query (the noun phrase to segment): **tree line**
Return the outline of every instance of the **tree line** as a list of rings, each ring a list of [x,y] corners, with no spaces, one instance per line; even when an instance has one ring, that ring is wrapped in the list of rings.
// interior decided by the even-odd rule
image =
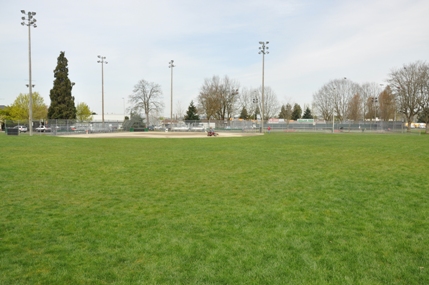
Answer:
[[[375,120],[380,118],[385,121],[397,120],[400,115],[407,121],[409,129],[414,118],[418,115],[419,121],[429,124],[429,66],[426,62],[416,61],[390,72],[386,86],[372,82],[358,84],[347,78],[335,79],[323,85],[318,91],[313,94],[313,108],[306,106],[303,113],[300,104],[280,104],[276,94],[269,85],[264,88],[264,106],[262,106],[262,88],[241,88],[238,81],[230,78],[226,75],[222,78],[216,75],[205,79],[196,98],[196,102],[191,101],[184,119],[192,120],[203,118],[217,120],[223,120],[232,118],[239,114],[240,119],[260,119],[264,109],[263,120],[278,118],[283,119],[287,122],[303,118],[310,119],[314,117],[328,121],[337,120],[342,122],[346,121]],[[36,92],[32,93],[34,119],[77,119],[81,121],[90,120],[92,113],[85,103],[75,104],[72,94],[73,84],[68,77],[68,61],[63,51],[57,59],[57,65],[54,71],[54,79],[53,87],[50,91],[51,102],[49,107],[43,102],[43,98]],[[163,111],[162,90],[159,84],[142,79],[134,87],[133,92],[128,98],[129,106],[128,111],[132,114],[144,113],[147,125],[150,125],[150,117],[154,114],[158,115]],[[12,105],[0,111],[0,119],[28,120],[29,94],[19,94]]]
[[[361,84],[356,83],[346,78],[332,80],[321,87],[317,92],[313,94],[313,103],[317,113],[322,119],[327,120],[349,121],[372,120],[380,119],[384,121],[397,120],[402,118],[407,122],[408,130],[410,130],[411,124],[417,115],[419,121],[426,123],[427,128],[429,121],[429,65],[421,61],[417,61],[396,69],[392,69],[388,77],[386,86],[372,82]]]

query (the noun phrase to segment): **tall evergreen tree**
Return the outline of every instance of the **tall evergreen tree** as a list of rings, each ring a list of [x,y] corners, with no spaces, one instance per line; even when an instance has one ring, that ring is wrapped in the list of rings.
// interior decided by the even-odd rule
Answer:
[[[292,115],[291,119],[293,120],[297,120],[301,118],[302,110],[299,104],[295,103],[295,104],[293,108]]]
[[[48,119],[76,119],[76,109],[74,101],[74,97],[71,95],[72,91],[72,84],[68,76],[68,61],[65,56],[65,52],[61,52],[57,60],[57,65],[54,71],[54,76],[55,78],[53,87],[50,91],[50,95],[51,103],[48,109]]]
[[[252,119],[254,116],[256,120],[259,114],[260,117],[261,113],[258,105],[255,110],[255,112],[253,116],[252,115]]]
[[[249,118],[248,112],[247,111],[245,107],[243,107],[243,108],[240,115],[240,119],[245,119],[245,120]]]
[[[188,108],[188,110],[184,118],[186,120],[200,120],[199,115],[197,113],[197,109],[194,104],[192,100]]]
[[[304,112],[304,115],[301,117],[304,119],[313,119],[313,117],[311,113],[311,111],[308,106]]]
[[[280,120],[281,119],[285,119],[286,117],[286,110],[285,105],[282,105],[281,108],[281,110],[278,116]]]

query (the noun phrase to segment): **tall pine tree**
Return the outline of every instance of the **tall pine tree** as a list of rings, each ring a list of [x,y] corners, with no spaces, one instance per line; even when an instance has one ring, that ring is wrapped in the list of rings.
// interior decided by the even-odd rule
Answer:
[[[278,116],[279,119],[285,119],[286,117],[286,110],[285,105],[282,105],[281,108],[280,112]]]
[[[312,117],[311,111],[308,106],[305,111],[303,116],[301,117],[304,119],[313,119],[313,115]]]
[[[54,75],[55,79],[53,88],[50,90],[50,95],[51,103],[48,109],[48,119],[76,119],[76,109],[74,101],[74,98],[71,94],[72,88],[72,84],[68,76],[68,61],[65,56],[65,52],[61,52],[57,60],[57,65],[54,71]]]
[[[197,113],[197,109],[194,105],[193,101],[191,101],[189,108],[188,106],[188,111],[187,111],[185,116],[184,119],[187,120],[200,120],[198,115]]]
[[[291,119],[293,120],[297,120],[301,118],[302,110],[299,104],[295,103],[294,108],[293,106],[292,117]]]
[[[242,119],[243,119],[247,120],[249,117],[248,113],[245,107],[244,106],[242,110],[239,118]]]

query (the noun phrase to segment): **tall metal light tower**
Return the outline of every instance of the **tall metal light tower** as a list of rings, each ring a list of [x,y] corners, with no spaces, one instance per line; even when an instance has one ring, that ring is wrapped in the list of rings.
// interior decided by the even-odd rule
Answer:
[[[174,62],[174,60],[171,60],[169,63],[169,68],[171,68],[171,100],[170,117],[170,127],[172,127],[172,122],[173,116],[172,118],[173,108],[173,68],[175,67]]]
[[[102,119],[103,129],[104,127],[104,64],[108,64],[107,60],[106,62],[105,60],[106,58],[107,57],[98,55],[98,58],[101,59],[96,62],[101,63],[102,69]]]
[[[36,14],[36,12],[30,12],[26,13],[24,9],[20,12],[25,15],[26,14],[27,18],[23,16],[21,19],[24,21],[20,24],[24,26],[24,25],[28,26],[28,33],[29,45],[28,49],[29,55],[29,84],[27,85],[29,88],[29,133],[31,137],[32,135],[32,124],[33,116],[32,111],[33,107],[32,92],[32,87],[34,87],[34,85],[32,85],[32,79],[31,58],[31,27],[37,28],[36,21],[37,21],[34,17]]]
[[[268,41],[266,42],[261,41],[258,43],[262,45],[259,48],[259,54],[262,54],[262,96],[261,120],[261,127],[260,132],[263,132],[264,124],[264,60],[265,54],[269,54],[269,52],[267,50],[270,48],[267,46],[269,43]]]

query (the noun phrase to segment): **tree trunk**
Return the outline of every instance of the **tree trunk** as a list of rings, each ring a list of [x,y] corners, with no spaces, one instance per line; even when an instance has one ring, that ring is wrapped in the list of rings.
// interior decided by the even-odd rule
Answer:
[[[150,124],[149,123],[149,113],[145,113],[146,117],[146,128],[148,128]]]
[[[408,118],[407,116],[407,132],[411,132],[411,118]]]

